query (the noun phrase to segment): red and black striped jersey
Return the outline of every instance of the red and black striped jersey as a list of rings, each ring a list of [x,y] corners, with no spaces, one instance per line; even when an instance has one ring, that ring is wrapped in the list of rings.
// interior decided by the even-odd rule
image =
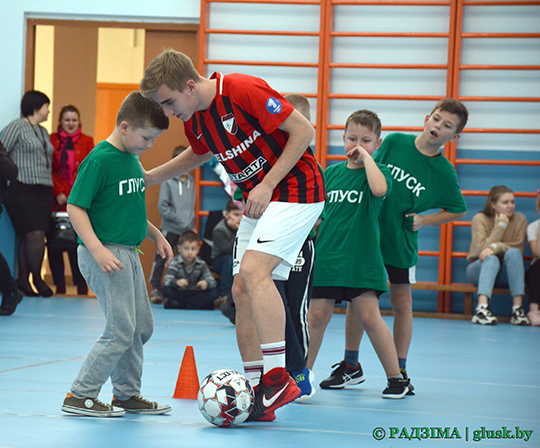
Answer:
[[[288,134],[277,128],[287,119],[294,109],[279,93],[274,90],[262,79],[243,74],[230,74],[225,76],[215,72],[210,79],[217,79],[217,90],[215,98],[209,108],[195,113],[191,119],[185,123],[185,131],[195,154],[204,154],[211,151],[226,170],[232,180],[242,191],[245,200],[250,191],[259,183],[280,157],[287,142]],[[321,169],[315,159],[312,149],[309,146],[294,167],[277,186],[272,197],[272,201],[299,203],[311,203],[325,201],[324,183]]]

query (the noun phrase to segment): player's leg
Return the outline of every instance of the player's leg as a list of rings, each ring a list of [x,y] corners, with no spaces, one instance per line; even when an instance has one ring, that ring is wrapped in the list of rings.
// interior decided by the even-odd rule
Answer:
[[[331,319],[334,310],[335,300],[327,298],[318,298],[317,288],[314,289],[314,294],[310,303],[308,314],[310,341],[307,360],[307,368],[312,370],[323,341],[325,331]]]
[[[375,291],[371,290],[365,292],[358,297],[352,299],[351,304],[362,326],[366,332],[379,359],[385,371],[388,382],[388,386],[383,392],[383,398],[403,398],[408,391],[409,380],[405,380],[400,372],[396,350],[390,330],[384,321],[380,313],[378,296]]]

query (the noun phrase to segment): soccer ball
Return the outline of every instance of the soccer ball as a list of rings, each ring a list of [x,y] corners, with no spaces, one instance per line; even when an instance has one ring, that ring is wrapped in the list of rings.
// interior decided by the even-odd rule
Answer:
[[[204,378],[198,393],[197,401],[199,409],[203,416],[211,423],[217,426],[226,427],[243,423],[249,416],[253,406],[254,393],[252,388],[248,381],[243,375],[236,371],[228,369],[221,369],[213,372]]]

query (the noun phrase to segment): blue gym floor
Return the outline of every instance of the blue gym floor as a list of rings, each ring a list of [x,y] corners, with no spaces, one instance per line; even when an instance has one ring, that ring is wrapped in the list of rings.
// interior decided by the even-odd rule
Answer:
[[[384,373],[368,340],[364,340],[361,350],[361,361],[366,377],[365,383],[347,390],[329,391],[318,390],[313,398],[303,403],[293,403],[277,411],[275,422],[244,424],[235,428],[217,428],[206,422],[199,412],[195,400],[171,399],[186,346],[193,346],[200,381],[214,369],[231,368],[242,371],[242,364],[236,347],[234,326],[217,311],[166,310],[154,304],[155,332],[146,347],[142,392],[148,398],[172,405],[173,413],[162,416],[126,416],[118,418],[93,418],[70,415],[60,410],[63,399],[88,350],[100,334],[104,323],[97,301],[91,298],[25,298],[14,315],[0,318],[0,448],[201,447],[320,447],[349,446],[406,447],[419,444],[425,447],[503,446],[508,447],[540,447],[540,328],[516,327],[504,323],[491,327],[483,327],[466,321],[416,318],[408,368],[417,395],[399,400],[382,400],[381,393],[386,384]],[[316,384],[330,373],[332,364],[342,360],[344,337],[344,315],[336,314],[330,323],[314,370]],[[99,398],[105,401],[111,400],[111,385],[106,383]],[[473,438],[516,436],[516,426],[522,439]],[[525,431],[533,431],[527,442]],[[393,318],[384,317],[390,326]],[[375,436],[384,436],[380,442]]]

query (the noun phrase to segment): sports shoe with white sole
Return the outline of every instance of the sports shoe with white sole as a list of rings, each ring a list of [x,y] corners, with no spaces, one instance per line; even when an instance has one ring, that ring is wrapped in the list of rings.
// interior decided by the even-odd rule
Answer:
[[[171,406],[167,405],[159,404],[157,402],[151,401],[139,395],[137,395],[125,400],[121,400],[114,396],[113,397],[112,406],[124,409],[128,413],[151,415],[158,415],[167,413],[171,411]]]
[[[119,417],[125,415],[126,411],[124,409],[104,403],[96,398],[91,398],[87,397],[83,398],[74,397],[71,393],[68,393],[63,403],[62,411],[80,415],[96,417]]]
[[[482,307],[477,309],[476,313],[472,316],[471,322],[482,325],[493,325],[497,324],[498,320],[491,312],[487,307]]]
[[[389,378],[388,381],[387,387],[382,393],[383,398],[396,399],[400,399],[404,397],[408,393],[409,389],[409,384],[410,380],[401,378]]]
[[[322,389],[341,389],[350,386],[359,384],[365,381],[365,377],[362,369],[360,363],[359,363],[354,367],[349,366],[344,360],[339,363],[332,366],[332,368],[337,367],[331,374],[329,377],[322,381],[319,385]]]
[[[513,313],[510,322],[513,325],[530,325],[530,322],[523,308],[519,306]]]
[[[247,421],[267,421],[277,409],[295,400],[302,393],[293,378],[286,372],[285,368],[278,367],[271,370],[262,376],[261,381],[255,391],[255,396],[253,409]]]

